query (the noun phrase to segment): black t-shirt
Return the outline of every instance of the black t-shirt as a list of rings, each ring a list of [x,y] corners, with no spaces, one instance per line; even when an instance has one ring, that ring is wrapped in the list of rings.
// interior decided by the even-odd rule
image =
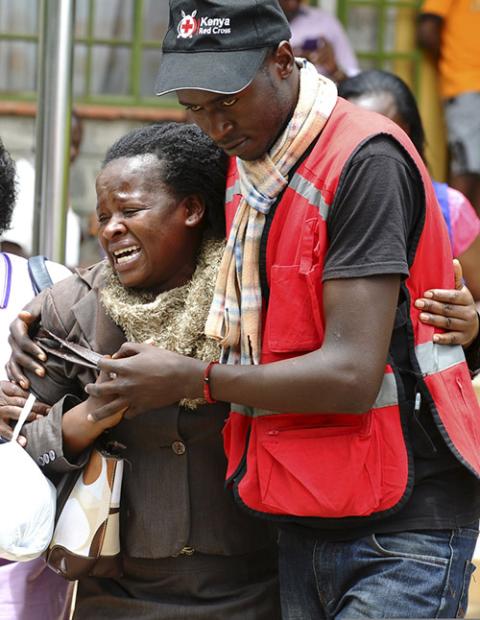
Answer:
[[[415,164],[396,141],[387,136],[377,136],[361,146],[349,161],[340,181],[336,197],[327,219],[329,245],[323,275],[324,280],[363,277],[384,274],[399,274],[403,277],[408,276],[416,241],[421,231],[424,212],[423,184]],[[340,520],[318,527],[301,520],[281,527],[291,527],[331,540],[346,540],[374,533],[426,529],[447,529],[470,524],[480,517],[480,482],[460,464],[443,441],[430,413],[425,409],[414,411],[415,398],[412,394],[409,427],[413,440],[415,480],[411,497],[402,509],[389,517],[351,526]]]
[[[468,348],[465,352],[467,362],[472,375],[477,375],[480,371],[480,329],[475,339]]]

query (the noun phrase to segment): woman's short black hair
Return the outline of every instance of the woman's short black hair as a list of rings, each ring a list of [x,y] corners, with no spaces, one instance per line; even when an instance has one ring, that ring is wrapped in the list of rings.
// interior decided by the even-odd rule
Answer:
[[[102,168],[115,159],[155,153],[159,161],[159,174],[162,182],[169,186],[178,198],[194,194],[201,196],[205,202],[207,212],[206,227],[209,233],[218,238],[223,238],[225,234],[224,202],[225,198],[226,175],[228,164],[228,157],[218,146],[195,125],[175,122],[167,122],[159,124],[149,125],[132,131],[121,138],[107,151]]]
[[[0,139],[0,234],[4,232],[9,228],[13,211],[15,205],[16,195],[15,165],[9,153],[5,148],[2,141]]]
[[[390,93],[393,98],[397,109],[397,113],[409,128],[409,136],[420,155],[424,158],[425,144],[425,134],[419,111],[413,94],[405,82],[397,76],[389,72],[380,70],[368,70],[342,81],[338,87],[338,94],[345,99],[353,99],[368,94]]]

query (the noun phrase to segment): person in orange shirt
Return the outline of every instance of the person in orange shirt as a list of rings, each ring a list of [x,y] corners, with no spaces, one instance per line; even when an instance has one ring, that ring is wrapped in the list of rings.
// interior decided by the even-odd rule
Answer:
[[[441,92],[444,104],[450,154],[450,184],[467,196],[480,215],[480,36],[480,0],[424,0],[419,17],[418,26],[418,44],[429,52],[438,63]]]

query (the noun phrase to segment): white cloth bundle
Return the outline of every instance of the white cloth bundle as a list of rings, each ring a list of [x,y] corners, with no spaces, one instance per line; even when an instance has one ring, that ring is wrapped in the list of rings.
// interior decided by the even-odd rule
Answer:
[[[14,430],[12,441],[0,444],[0,558],[16,561],[27,561],[39,557],[49,545],[53,533],[56,505],[56,490],[53,484],[45,477],[36,463],[24,449],[17,442],[18,435],[34,404],[35,397],[30,395],[21,413]]]

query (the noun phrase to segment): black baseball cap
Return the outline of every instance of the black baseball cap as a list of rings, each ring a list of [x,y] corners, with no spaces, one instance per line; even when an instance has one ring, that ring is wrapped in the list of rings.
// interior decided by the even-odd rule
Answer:
[[[181,89],[196,89],[225,94],[236,93],[248,86],[267,55],[268,49],[291,37],[289,24],[277,0],[169,0],[170,10],[169,26],[162,45],[163,54],[156,84],[156,94],[161,95]]]

